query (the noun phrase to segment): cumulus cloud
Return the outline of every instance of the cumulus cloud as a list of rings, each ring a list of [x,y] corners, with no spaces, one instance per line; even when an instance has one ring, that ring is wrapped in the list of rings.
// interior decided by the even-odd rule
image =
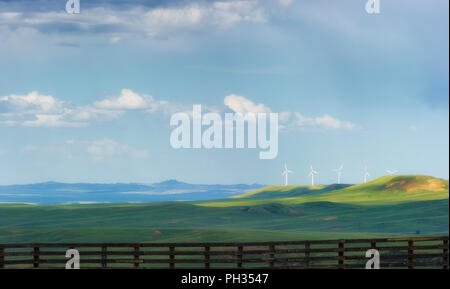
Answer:
[[[0,124],[9,125],[11,126],[20,124],[24,126],[41,127],[45,126],[50,127],[73,127],[82,126],[83,124],[70,119],[71,111],[64,102],[50,95],[45,95],[41,94],[37,91],[34,91],[27,94],[21,95],[13,94],[6,96],[0,97],[0,111],[7,111],[4,113],[0,114]]]
[[[0,105],[2,104],[14,110],[19,111],[35,111],[48,112],[60,110],[63,106],[63,102],[56,99],[50,95],[43,95],[36,91],[34,91],[24,95],[20,95],[12,94],[8,96],[0,97]]]
[[[145,109],[155,107],[157,104],[151,95],[141,95],[136,93],[129,89],[122,89],[119,97],[115,98],[111,98],[96,102],[93,104],[97,107],[105,109]]]
[[[228,108],[237,113],[245,114],[248,113],[255,113],[253,114],[262,113],[270,113],[270,108],[266,107],[265,105],[260,103],[256,104],[252,101],[242,96],[232,94],[227,96],[226,96],[224,100],[224,103]]]
[[[107,98],[89,105],[77,106],[62,101],[50,95],[43,95],[36,91],[23,95],[12,94],[8,96],[0,97],[0,125],[10,125],[8,126],[21,125],[31,127],[79,127],[88,125],[90,121],[110,121],[118,118],[125,114],[126,110],[141,110],[147,112],[161,112],[165,113],[175,111],[180,105],[170,103],[166,101],[155,101],[152,96],[138,94],[129,89],[122,89],[121,94],[117,97]]]
[[[106,98],[88,105],[80,106],[74,106],[64,102],[50,95],[43,95],[36,91],[23,95],[12,94],[8,96],[0,97],[0,125],[21,125],[29,127],[82,127],[87,125],[92,121],[109,121],[120,118],[130,110],[148,113],[159,113],[165,115],[181,112],[192,113],[192,104],[174,103],[162,100],[157,101],[150,95],[137,93],[129,89],[123,88],[118,96]],[[299,112],[283,111],[279,113],[280,129],[296,129],[319,128],[333,130],[351,130],[360,127],[349,121],[341,120],[328,114],[316,117],[306,116]],[[262,103],[256,103],[246,97],[235,94],[231,94],[225,97],[223,102],[225,106],[233,112],[242,114],[253,113],[272,113],[271,108]],[[202,105],[203,112],[220,112],[217,108]]]
[[[327,114],[317,117],[309,117],[305,116],[299,112],[282,111],[279,114],[280,129],[297,129],[316,128],[340,130],[350,130],[358,128],[359,126],[349,121],[340,120]],[[267,106],[261,103],[256,104],[252,101],[242,96],[233,94],[225,97],[224,104],[230,109],[235,112],[244,114],[249,113],[270,113],[271,109]]]

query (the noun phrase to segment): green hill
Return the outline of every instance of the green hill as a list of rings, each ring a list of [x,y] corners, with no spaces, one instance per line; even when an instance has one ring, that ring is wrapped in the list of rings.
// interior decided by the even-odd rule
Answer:
[[[237,198],[213,202],[202,202],[197,205],[216,207],[260,205],[273,202],[291,205],[312,202],[330,202],[350,204],[371,205],[382,205],[421,201],[440,200],[449,198],[449,182],[447,181],[428,176],[404,175],[396,176],[385,176],[363,184],[355,185],[342,188],[338,188],[331,186],[317,186],[313,187],[297,186],[272,186],[263,188],[256,191],[245,194]],[[262,196],[270,194],[270,198],[257,198],[258,195]],[[298,194],[298,196],[289,196],[289,194]],[[305,194],[301,193],[304,190]]]
[[[312,195],[319,194],[330,191],[337,190],[348,187],[351,185],[339,184],[332,184],[334,185],[322,186],[297,186],[293,185],[283,186],[269,186],[253,191],[249,192],[245,194],[231,197],[235,199],[263,199],[282,198],[302,196]]]
[[[365,184],[350,186],[319,186],[315,187],[299,186],[271,186],[238,197],[212,202],[174,202],[130,204],[58,205],[52,206],[13,204],[0,204],[0,243],[25,242],[113,242],[222,241],[259,241],[331,238],[361,238],[375,236],[384,236],[442,234],[448,234],[449,220],[448,181],[425,176],[391,176],[380,178]]]

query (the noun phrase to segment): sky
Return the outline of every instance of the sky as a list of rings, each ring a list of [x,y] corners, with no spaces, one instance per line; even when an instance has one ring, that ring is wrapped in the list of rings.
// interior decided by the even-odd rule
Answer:
[[[418,1],[380,0],[380,14],[367,14],[364,0],[329,1],[321,0],[236,1],[80,1],[81,14],[68,14],[65,10],[66,0],[0,0],[0,185],[51,181],[116,183],[121,182],[149,183],[172,179],[193,183],[222,184],[250,183],[279,184],[283,182],[281,174],[285,163],[294,173],[288,177],[290,184],[310,184],[308,173],[311,164],[317,172],[316,184],[336,183],[335,167],[343,166],[342,182],[361,183],[366,165],[372,179],[386,174],[386,169],[397,170],[399,174],[423,174],[449,179],[449,2],[444,0]],[[192,110],[193,104],[201,104],[206,110],[220,113],[235,112],[240,108],[247,112],[260,109],[280,114],[278,157],[270,160],[259,160],[259,149],[173,149],[170,144],[170,118],[174,113]]]

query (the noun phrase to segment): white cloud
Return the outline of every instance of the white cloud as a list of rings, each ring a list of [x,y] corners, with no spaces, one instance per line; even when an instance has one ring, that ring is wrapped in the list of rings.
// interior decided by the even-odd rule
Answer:
[[[144,150],[140,150],[132,148],[126,145],[120,144],[113,140],[109,139],[102,139],[104,140],[99,140],[89,143],[86,149],[88,153],[92,156],[94,160],[99,161],[108,158],[122,156],[130,156],[136,158],[142,159],[148,157],[148,151]]]
[[[67,121],[63,120],[64,115],[62,114],[37,114],[35,115],[36,119],[32,120],[27,120],[23,122],[24,127],[25,126],[34,127],[79,127],[85,125],[84,123],[79,122]]]
[[[350,130],[358,128],[359,126],[349,121],[340,120],[327,114],[317,117],[307,117],[298,112],[281,111],[279,114],[280,129],[295,129],[316,128],[340,130]],[[225,97],[224,104],[234,112],[243,114],[250,113],[270,113],[271,109],[262,103],[256,104],[252,101],[242,96],[233,94]]]
[[[322,116],[316,117],[309,117],[305,116],[298,112],[296,112],[295,115],[294,120],[286,125],[287,128],[318,128],[342,130],[350,130],[358,128],[359,126],[349,121],[343,121],[326,114]]]
[[[164,113],[172,113],[187,109],[187,106],[183,104],[172,103],[165,101],[157,101],[150,95],[136,93],[129,89],[122,89],[121,94],[117,97],[107,98],[89,105],[80,106],[76,106],[61,101],[50,95],[42,95],[35,91],[25,95],[18,95],[12,94],[8,96],[0,97],[0,111],[5,111],[0,114],[0,125],[10,125],[8,126],[21,125],[31,127],[79,127],[88,125],[90,121],[110,121],[118,118],[124,115],[127,110],[141,110],[145,112],[153,113],[157,112]]]
[[[241,114],[252,113],[270,113],[270,108],[265,106],[265,105],[260,103],[256,104],[250,100],[242,96],[232,94],[227,96],[226,96],[224,100],[224,104],[233,111],[237,113],[243,113]]]
[[[331,129],[343,129],[350,130],[358,127],[357,126],[357,125],[351,122],[347,121],[343,121],[336,118],[334,118],[329,115],[325,114],[324,116],[315,118],[315,123],[319,126],[320,126]]]
[[[287,111],[284,111],[279,113],[279,120],[281,123],[285,123],[289,121],[292,115],[292,113]]]
[[[24,95],[20,95],[12,94],[8,96],[0,97],[0,103],[3,103],[15,110],[21,111],[28,110],[36,111],[41,112],[48,112],[60,110],[63,106],[63,102],[56,99],[50,95],[40,95],[37,91],[33,91],[28,94]]]
[[[0,13],[0,26],[7,27],[11,30],[21,28],[30,28],[45,33],[60,33],[65,31],[64,27],[71,27],[71,33],[114,34],[113,38],[108,39],[114,44],[119,38],[118,33],[129,33],[139,35],[145,34],[150,37],[161,36],[170,36],[179,32],[196,31],[227,28],[238,23],[263,23],[267,20],[263,7],[256,1],[223,1],[195,3],[187,3],[183,5],[172,5],[161,7],[154,7],[136,6],[132,8],[116,7],[112,5],[108,7],[85,8],[82,12],[74,17],[61,11],[18,13]]]
[[[157,105],[152,96],[148,95],[141,95],[136,93],[129,89],[122,89],[119,97],[107,99],[94,103],[95,106],[100,108],[107,109],[144,109],[151,108]]]
[[[192,113],[192,104],[172,103],[163,100],[157,101],[150,95],[137,93],[129,89],[123,88],[119,96],[108,98],[95,102],[91,105],[79,106],[71,106],[49,95],[42,95],[35,91],[25,95],[11,95],[0,98],[0,104],[6,103],[6,112],[0,114],[0,124],[7,125],[21,125],[31,127],[80,127],[88,125],[90,121],[96,120],[101,121],[109,121],[120,117],[130,110],[138,110],[149,113],[172,114],[178,112]],[[299,112],[283,111],[279,113],[280,129],[294,129],[317,128],[341,130],[351,130],[360,127],[352,122],[338,119],[327,114],[317,117],[307,117]],[[271,108],[262,103],[256,103],[240,95],[232,94],[224,98],[224,105],[234,112],[243,114],[252,113],[271,113]],[[203,111],[218,112],[214,107],[202,106]]]
[[[90,120],[96,120],[109,121],[121,117],[125,112],[121,110],[110,110],[98,108],[91,106],[80,106],[70,110],[69,114],[72,119],[76,121],[82,122],[86,122]]]

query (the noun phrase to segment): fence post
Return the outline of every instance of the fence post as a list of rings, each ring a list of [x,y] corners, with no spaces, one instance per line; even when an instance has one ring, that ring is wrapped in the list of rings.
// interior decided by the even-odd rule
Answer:
[[[209,246],[205,246],[205,268],[210,268],[210,256],[209,251],[210,253],[210,248]]]
[[[238,265],[237,263],[238,268],[242,268],[243,262],[243,248],[244,247],[240,246],[238,248]]]
[[[39,247],[34,247],[33,262],[33,268],[38,268],[39,266]]]
[[[342,268],[344,264],[344,244],[343,242],[339,242],[339,246],[337,247],[339,247],[338,258],[338,262],[339,268]]]
[[[3,269],[4,267],[4,263],[3,263],[5,259],[3,254],[5,253],[5,249],[1,247],[0,248],[0,269]]]
[[[306,261],[305,259],[306,268],[309,268],[310,264],[310,243],[305,243],[305,257]]]
[[[170,256],[170,261],[169,268],[175,268],[175,262],[174,264],[175,256],[173,253],[175,251],[175,247],[171,246],[170,248],[169,246]]]
[[[274,268],[275,266],[275,246],[276,245],[272,244],[270,246],[269,244],[269,249],[271,253],[270,254],[270,260],[271,258],[270,264],[270,268]]]
[[[413,269],[413,258],[414,252],[412,247],[413,247],[414,242],[412,241],[408,241],[408,269]]]
[[[101,249],[101,266],[102,268],[106,268],[107,266],[107,248],[106,246],[102,246]]]
[[[443,269],[448,269],[448,248],[449,244],[448,240],[444,240],[443,242],[444,246],[443,253]]]
[[[140,249],[139,246],[135,246],[134,249],[134,259],[136,262],[134,263],[134,267],[137,268],[139,267],[139,259],[140,251],[139,253]]]

